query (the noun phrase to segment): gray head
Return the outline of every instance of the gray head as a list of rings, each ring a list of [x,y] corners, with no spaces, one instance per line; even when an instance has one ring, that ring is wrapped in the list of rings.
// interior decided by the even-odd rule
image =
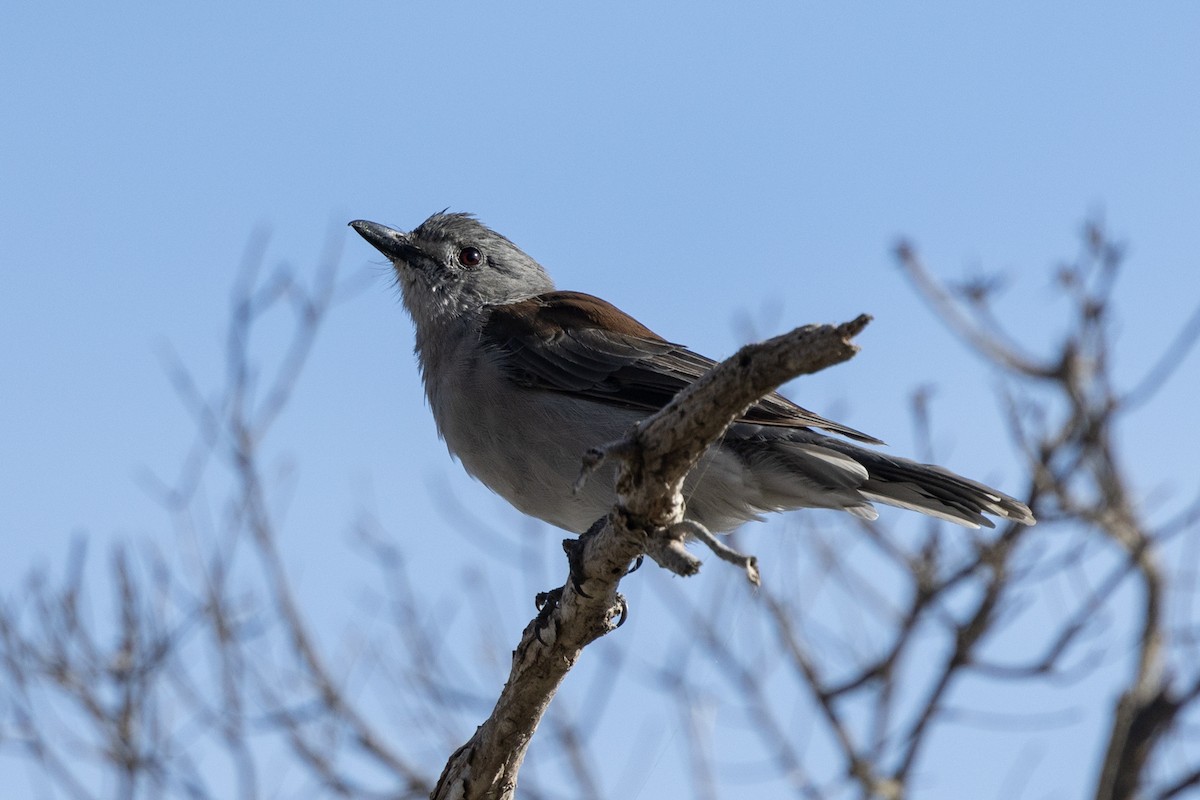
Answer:
[[[476,313],[485,305],[507,303],[554,290],[553,282],[542,267],[506,238],[487,227],[468,214],[440,212],[431,216],[409,234],[372,222],[357,220],[349,224],[393,263],[406,307],[420,330],[426,323],[443,324]]]

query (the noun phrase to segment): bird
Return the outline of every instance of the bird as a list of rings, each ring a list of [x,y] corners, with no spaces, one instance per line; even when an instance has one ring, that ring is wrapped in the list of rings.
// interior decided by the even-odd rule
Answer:
[[[349,225],[391,262],[403,303],[413,323],[417,358],[427,400],[441,438],[466,471],[521,512],[573,533],[584,533],[615,504],[615,469],[607,464],[580,487],[574,486],[585,451],[619,439],[717,363],[663,337],[604,299],[583,292],[558,290],[547,271],[515,244],[470,214],[441,211],[407,232],[363,219]],[[989,516],[1030,526],[1036,521],[1027,506],[1013,497],[941,467],[885,454],[880,439],[815,414],[774,391],[749,408],[703,456],[684,481],[685,519],[715,533],[727,532],[769,513],[800,508],[837,509],[871,521],[877,518],[876,502],[908,509],[972,528],[996,526]]]

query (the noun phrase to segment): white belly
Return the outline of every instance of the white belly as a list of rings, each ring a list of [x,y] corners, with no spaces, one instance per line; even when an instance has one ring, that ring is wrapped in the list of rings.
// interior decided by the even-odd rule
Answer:
[[[607,512],[614,502],[614,470],[610,465],[599,470],[577,495],[571,489],[580,471],[583,454],[590,448],[620,438],[641,415],[619,409],[596,405],[597,412],[585,420],[578,401],[566,395],[514,387],[499,375],[494,365],[481,362],[470,380],[437,389],[438,402],[431,401],[439,431],[450,451],[472,475],[523,512],[573,532],[582,532]]]

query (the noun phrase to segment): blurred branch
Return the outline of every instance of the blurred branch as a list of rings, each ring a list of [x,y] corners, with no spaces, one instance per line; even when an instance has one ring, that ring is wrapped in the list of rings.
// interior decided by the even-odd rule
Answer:
[[[969,312],[950,298],[924,269],[911,244],[897,246],[897,259],[913,283],[942,320],[1004,374],[1015,380],[1030,379],[1051,383],[1066,407],[1058,430],[1047,430],[1034,440],[1028,430],[1016,429],[1024,452],[1036,455],[1037,494],[1053,500],[1061,515],[1103,535],[1125,553],[1128,568],[1114,571],[1112,580],[1080,605],[1078,614],[1061,631],[1034,671],[1048,671],[1102,601],[1107,601],[1125,575],[1135,576],[1143,598],[1133,675],[1114,712],[1107,749],[1097,780],[1097,800],[1118,800],[1138,796],[1149,780],[1147,770],[1163,736],[1172,729],[1187,700],[1175,698],[1164,671],[1167,634],[1163,600],[1167,584],[1150,530],[1136,510],[1127,483],[1132,472],[1118,456],[1112,443],[1125,413],[1152,398],[1200,335],[1200,311],[1193,314],[1136,388],[1122,395],[1112,378],[1113,294],[1125,249],[1112,241],[1097,222],[1084,229],[1082,256],[1059,270],[1058,281],[1071,305],[1070,325],[1049,358],[1035,359],[1019,351],[1012,337],[994,322],[986,292],[970,298],[980,317],[993,321],[986,330],[973,321]]]
[[[380,766],[399,786],[385,794],[413,798],[429,793],[428,777],[393,748],[393,737],[368,722],[326,662],[298,603],[278,550],[278,525],[270,510],[261,465],[263,443],[289,401],[329,311],[359,281],[338,279],[340,228],[307,286],[284,265],[259,282],[265,238],[254,239],[232,298],[226,353],[226,382],[214,401],[206,400],[184,368],[171,364],[169,376],[195,421],[198,440],[175,487],[159,482],[155,494],[189,534],[197,491],[214,465],[226,465],[231,482],[224,537],[191,565],[194,582],[182,582],[158,554],[146,556],[148,580],[134,570],[124,547],[115,548],[109,574],[116,593],[110,617],[85,621],[83,611],[93,603],[84,586],[84,549],[76,547],[64,585],[54,588],[35,575],[24,605],[0,608],[0,636],[4,642],[3,683],[19,690],[6,713],[15,720],[16,732],[52,784],[72,797],[93,797],[94,771],[111,774],[115,796],[259,797],[263,775],[251,737],[267,732],[279,735],[314,779],[336,794],[366,797],[373,792],[348,774],[344,756],[325,739],[331,730],[358,755]],[[292,680],[281,681],[257,647],[266,630],[282,631],[294,657]],[[267,370],[254,355],[256,334],[270,317],[284,317],[290,329]],[[235,554],[245,539],[253,545],[259,580],[240,596],[234,594]],[[222,750],[232,767],[227,778],[198,765]],[[56,726],[49,710],[69,702]]]
[[[998,326],[983,327],[980,319],[993,320],[988,314],[974,316],[955,301],[950,293],[924,266],[911,242],[901,240],[894,249],[896,258],[913,284],[942,320],[986,360],[1032,377],[1052,378],[1056,368],[1039,363],[1032,355],[1028,354]],[[968,294],[975,304],[982,305],[990,293],[977,284]]]

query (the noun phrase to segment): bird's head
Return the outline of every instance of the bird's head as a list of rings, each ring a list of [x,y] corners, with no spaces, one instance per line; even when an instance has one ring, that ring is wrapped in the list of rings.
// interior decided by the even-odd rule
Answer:
[[[353,228],[392,262],[405,305],[419,329],[427,322],[433,324],[476,314],[486,305],[508,303],[553,290],[553,282],[542,267],[505,237],[490,229],[468,214],[439,212],[433,215],[408,234],[374,222],[358,220],[349,223]]]

